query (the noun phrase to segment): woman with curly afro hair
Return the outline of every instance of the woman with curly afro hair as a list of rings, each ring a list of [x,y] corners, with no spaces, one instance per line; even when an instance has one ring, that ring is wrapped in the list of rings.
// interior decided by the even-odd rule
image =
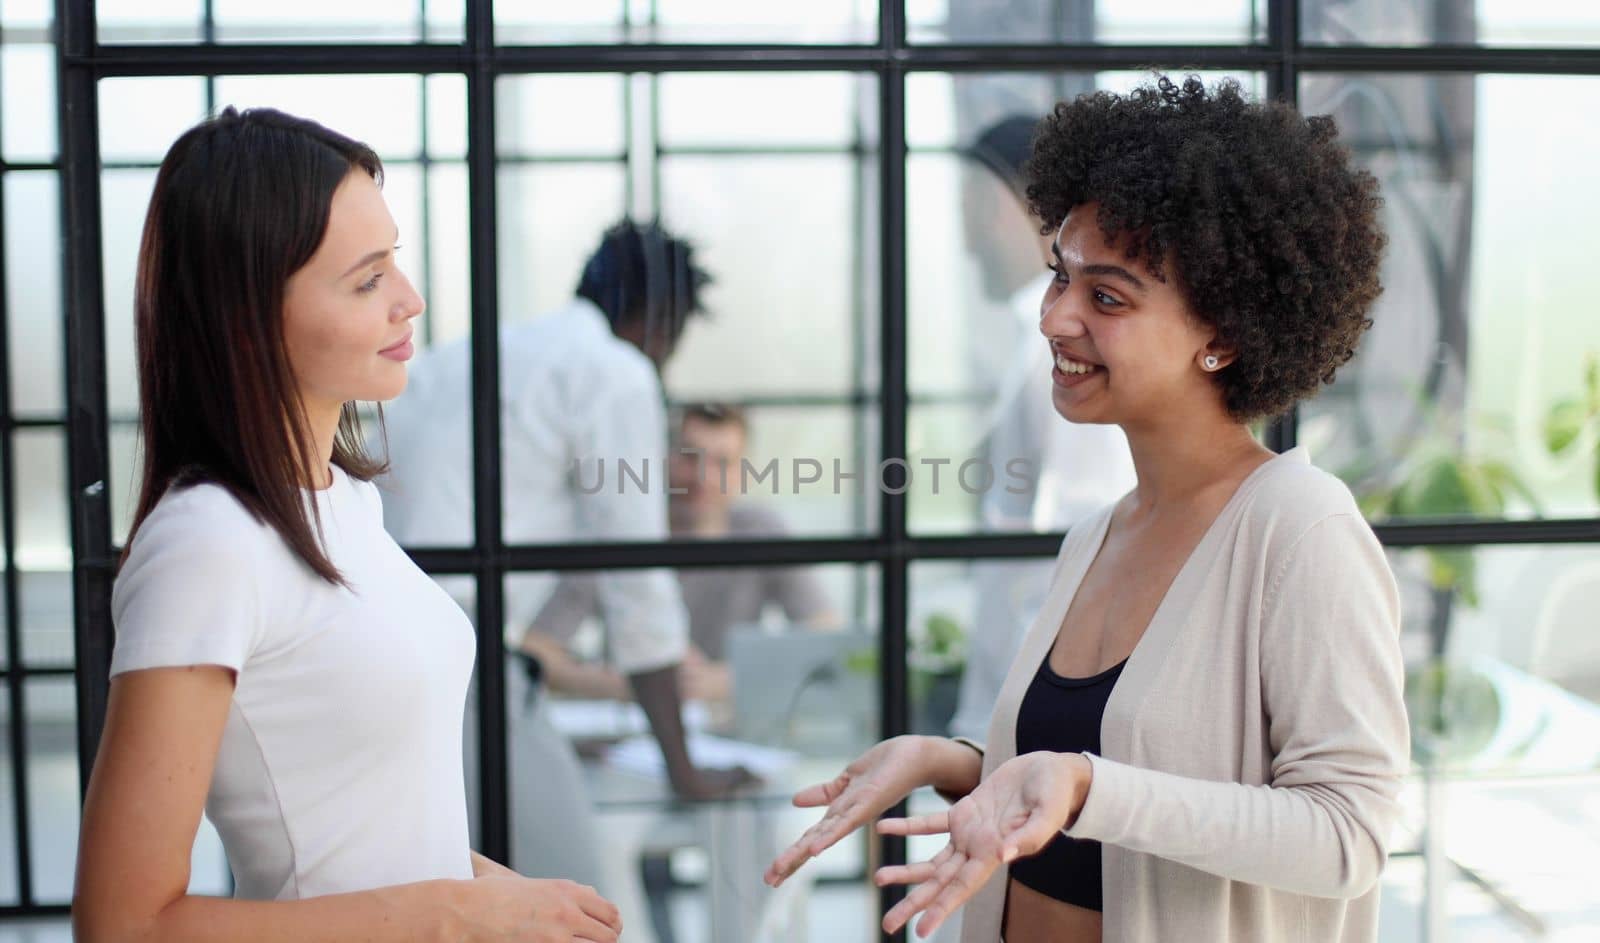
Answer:
[[[1060,105],[1035,130],[1028,197],[1053,240],[1053,280],[1041,301],[1039,331],[1054,355],[1052,405],[1066,421],[1117,424],[1126,432],[1139,478],[1129,495],[1070,530],[1057,559],[1051,589],[1015,660],[993,711],[987,745],[930,737],[901,737],[876,745],[834,780],[799,793],[797,806],[828,806],[825,816],[772,864],[767,880],[776,885],[808,859],[926,784],[955,802],[947,812],[877,823],[883,834],[949,834],[947,847],[931,861],[880,869],[879,884],[918,884],[883,920],[891,933],[922,912],[917,931],[925,936],[962,906],[962,941],[1368,941],[1376,939],[1379,879],[1408,757],[1396,588],[1382,550],[1342,481],[1311,466],[1301,449],[1277,456],[1255,440],[1248,423],[1279,414],[1332,379],[1370,323],[1383,245],[1376,180],[1353,168],[1330,120],[1246,99],[1233,81],[1212,88],[1161,78],[1124,96],[1100,92]]]

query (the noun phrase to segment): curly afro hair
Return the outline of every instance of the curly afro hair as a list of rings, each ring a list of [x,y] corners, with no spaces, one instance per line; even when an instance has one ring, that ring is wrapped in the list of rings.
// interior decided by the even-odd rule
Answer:
[[[1193,75],[1180,86],[1160,75],[1155,83],[1123,96],[1097,91],[1060,104],[1038,125],[1026,171],[1029,203],[1051,233],[1075,205],[1098,204],[1097,222],[1109,243],[1125,236],[1128,259],[1141,260],[1152,276],[1164,281],[1170,266],[1195,315],[1216,328],[1219,342],[1237,350],[1237,360],[1214,375],[1229,415],[1242,422],[1276,415],[1318,390],[1352,356],[1359,337],[1372,323],[1367,314],[1380,291],[1379,267],[1386,238],[1377,219],[1382,203],[1374,176],[1352,167],[1330,117],[1304,117],[1287,104],[1248,102],[1236,81],[1226,80],[1210,91]]]

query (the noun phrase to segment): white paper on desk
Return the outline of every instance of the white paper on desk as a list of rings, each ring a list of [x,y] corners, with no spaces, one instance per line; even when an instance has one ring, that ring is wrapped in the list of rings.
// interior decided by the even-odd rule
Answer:
[[[724,767],[741,766],[763,779],[772,779],[784,773],[799,760],[799,755],[793,751],[703,734],[692,734],[687,737],[687,747],[692,762],[698,767]],[[606,763],[618,770],[662,780],[666,779],[665,765],[657,742],[653,737],[641,736],[624,741],[612,747],[606,754]]]
[[[604,700],[547,698],[544,706],[552,726],[559,732],[571,739],[607,739],[643,734],[649,731],[648,719],[638,704]],[[691,731],[704,728],[709,723],[709,712],[703,703],[692,701],[682,705],[685,728]]]

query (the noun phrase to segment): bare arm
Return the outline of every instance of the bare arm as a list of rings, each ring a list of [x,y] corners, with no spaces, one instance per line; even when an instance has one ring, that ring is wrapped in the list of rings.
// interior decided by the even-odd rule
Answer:
[[[82,943],[177,943],[224,940],[230,943],[334,943],[423,943],[496,939],[523,941],[616,940],[616,911],[590,890],[565,882],[541,882],[498,875],[467,881],[438,880],[296,901],[245,901],[188,895],[190,855],[233,694],[234,676],[226,667],[201,666],[129,672],[112,681],[105,730],[85,801],[73,912],[74,938]]]
[[[629,700],[631,695],[628,683],[624,676],[607,666],[586,664],[573,657],[560,641],[534,628],[525,633],[519,648],[538,659],[543,672],[543,679],[553,691],[578,697]]]

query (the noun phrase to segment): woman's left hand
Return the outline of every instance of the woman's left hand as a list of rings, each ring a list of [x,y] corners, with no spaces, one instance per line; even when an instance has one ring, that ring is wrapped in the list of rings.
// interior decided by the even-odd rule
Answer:
[[[922,863],[880,868],[875,877],[877,885],[908,884],[919,885],[883,917],[884,932],[895,933],[919,912],[924,913],[915,930],[925,938],[984,885],[998,866],[1040,852],[1060,830],[1074,822],[1088,792],[1093,770],[1083,754],[1038,752],[1017,757],[1001,765],[974,790],[944,813],[879,821],[879,833],[899,835],[949,834],[949,843],[935,858]]]

